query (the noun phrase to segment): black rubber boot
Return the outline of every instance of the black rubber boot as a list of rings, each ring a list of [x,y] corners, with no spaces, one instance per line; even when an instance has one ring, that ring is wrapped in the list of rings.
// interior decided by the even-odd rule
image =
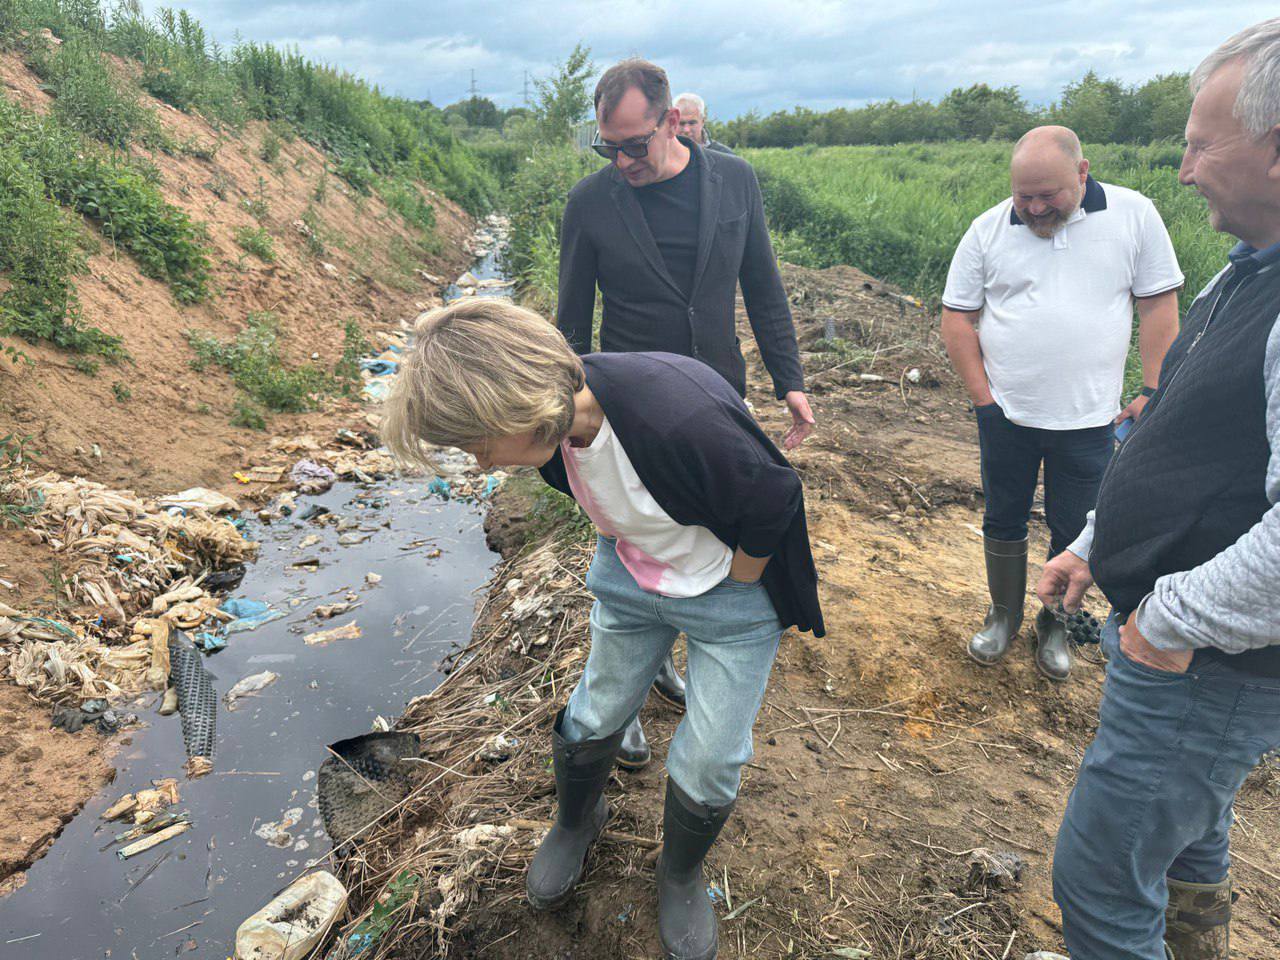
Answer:
[[[1040,673],[1049,679],[1057,681],[1065,681],[1069,677],[1072,666],[1072,653],[1068,628],[1065,623],[1057,619],[1051,611],[1043,607],[1036,617],[1035,628],[1037,640],[1035,654],[1035,662]]]
[[[720,807],[710,807],[693,801],[669,777],[666,791],[663,847],[657,866],[659,933],[667,960],[714,960],[717,952],[717,921],[702,872],[702,863],[733,808],[733,802]]]
[[[619,766],[629,770],[638,770],[646,766],[651,760],[651,748],[646,738],[638,715],[623,729],[621,744],[617,754],[617,762]]]
[[[527,875],[527,896],[532,908],[539,910],[554,909],[568,900],[581,877],[589,848],[603,829],[609,817],[609,809],[603,791],[614,765],[614,760],[623,735],[622,730],[609,737],[575,744],[566,744],[560,733],[563,712],[556,715],[552,738],[557,800],[556,820],[536,852]]]
[[[991,603],[982,629],[968,643],[968,653],[976,661],[984,665],[994,664],[1004,656],[1022,624],[1027,575],[1027,539],[1006,542],[984,537],[985,564]]]
[[[661,698],[681,710],[686,709],[686,687],[685,682],[675,667],[671,653],[668,653],[653,683],[653,689]]]

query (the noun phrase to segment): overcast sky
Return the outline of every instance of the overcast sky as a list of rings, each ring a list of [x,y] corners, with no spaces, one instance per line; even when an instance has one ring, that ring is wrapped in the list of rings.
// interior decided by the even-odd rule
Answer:
[[[713,117],[727,118],[752,109],[768,111],[802,105],[819,110],[883,99],[937,98],[954,87],[977,82],[1018,85],[1033,104],[1055,100],[1064,84],[1091,70],[1129,82],[1192,68],[1216,43],[1243,27],[1277,13],[1275,0],[1063,0],[997,3],[985,0],[850,2],[831,0],[603,0],[424,2],[417,0],[174,0],[170,4],[144,0],[144,7],[172,6],[188,8],[221,43],[235,37],[296,46],[308,57],[344,68],[375,83],[387,92],[444,105],[467,96],[474,69],[477,91],[505,107],[521,103],[524,72],[543,77],[581,40],[590,46],[598,70],[627,55],[640,54],[664,65],[675,88],[702,93]]]

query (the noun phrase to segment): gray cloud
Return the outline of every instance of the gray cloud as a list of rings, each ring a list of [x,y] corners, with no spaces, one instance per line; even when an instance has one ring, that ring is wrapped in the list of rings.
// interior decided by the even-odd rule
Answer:
[[[547,3],[370,0],[279,3],[268,0],[189,0],[185,5],[221,43],[239,37],[297,47],[303,54],[361,75],[388,92],[445,104],[466,96],[473,68],[479,92],[506,106],[520,103],[524,72],[545,77],[579,39],[588,44],[599,67],[636,53],[663,63],[676,87],[702,93],[713,116],[729,117],[751,109],[767,111],[801,105],[822,109],[886,98],[937,97],[956,86],[978,82],[1018,85],[1031,102],[1047,102],[1088,69],[1129,82],[1193,67],[1216,42],[1244,26],[1275,14],[1274,2],[1222,0],[1211,5],[1195,0],[1077,0],[1073,3],[898,0],[876,4],[814,0],[708,0],[695,4],[670,0],[575,0]],[[144,0],[149,11],[165,4]]]

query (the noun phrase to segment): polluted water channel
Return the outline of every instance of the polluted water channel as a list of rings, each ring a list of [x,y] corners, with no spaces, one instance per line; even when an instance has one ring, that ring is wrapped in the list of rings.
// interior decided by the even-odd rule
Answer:
[[[263,601],[285,616],[228,637],[225,649],[203,659],[218,699],[213,771],[195,780],[182,775],[186,756],[179,715],[159,716],[154,702],[132,707],[149,726],[131,732],[116,758],[117,776],[71,823],[43,859],[31,866],[24,885],[0,902],[0,957],[90,960],[94,958],[229,957],[239,925],[331,849],[316,802],[316,770],[328,755],[325,745],[372,730],[379,716],[393,719],[411,698],[429,693],[440,681],[439,662],[469,640],[478,589],[487,580],[495,558],[486,546],[479,506],[431,495],[424,478],[364,484],[340,483],[321,496],[299,498],[293,515],[268,524],[250,519],[244,533],[261,543],[261,555],[231,596]],[[101,816],[116,800],[172,777],[181,796],[165,813],[185,814],[192,826],[187,831],[124,861],[116,839],[132,821],[107,822]],[[228,705],[225,696],[241,679],[266,672],[277,678]],[[318,505],[340,519],[324,523],[299,519]],[[343,614],[320,620],[317,607],[349,603]],[[314,633],[331,630],[346,638],[314,643]]]
[[[149,960],[172,957],[225,959],[234,955],[237,929],[304,874],[326,868],[331,845],[316,792],[332,744],[341,758],[353,739],[388,726],[412,698],[430,693],[443,678],[440,663],[469,643],[478,597],[497,559],[485,544],[482,503],[502,478],[465,475],[470,459],[457,452],[442,455],[445,476],[337,483],[324,494],[297,497],[290,513],[267,522],[247,515],[243,535],[262,544],[258,558],[227,597],[250,601],[236,616],[249,618],[266,603],[257,627],[202,639],[216,652],[174,655],[174,664],[198,658],[216,696],[211,772],[190,780],[185,775],[190,741],[209,736],[209,723],[159,715],[160,694],[114,706],[138,714],[142,725],[127,730],[115,757],[116,777],[73,818],[45,856],[27,870],[24,884],[0,901],[0,960]],[[496,215],[485,222],[470,243],[474,265],[443,292],[446,302],[470,296],[511,296],[499,264],[507,223]],[[390,354],[366,362],[365,397],[383,400],[397,366]],[[136,809],[113,821],[102,816],[126,800],[158,807],[146,828],[133,829]]]

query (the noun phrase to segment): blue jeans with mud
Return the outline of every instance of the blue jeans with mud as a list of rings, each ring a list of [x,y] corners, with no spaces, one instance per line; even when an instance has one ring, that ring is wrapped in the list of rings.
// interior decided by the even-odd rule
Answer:
[[[703,595],[690,598],[669,598],[643,591],[618,558],[613,539],[600,537],[585,585],[596,598],[590,617],[591,645],[584,674],[569,699],[560,732],[571,743],[608,736],[627,725],[639,711],[662,663],[680,632],[686,633],[688,655],[686,712],[674,734],[667,756],[668,774],[692,800],[711,806],[721,806],[737,798],[741,767],[753,756],[752,731],[783,630],[763,585],[741,583],[727,578]]]
[[[1113,614],[1102,630],[1102,645],[1109,658],[1096,735],[1085,755],[1058,835],[1053,867],[1054,896],[1062,911],[1064,938],[1073,960],[1164,960],[1163,942],[1167,894],[1166,877],[1193,883],[1218,883],[1226,877],[1230,866],[1229,839],[1234,799],[1248,774],[1269,750],[1280,747],[1280,679],[1253,676],[1233,670],[1226,662],[1197,653],[1186,674],[1166,673],[1128,659],[1119,648],[1119,619]]]

